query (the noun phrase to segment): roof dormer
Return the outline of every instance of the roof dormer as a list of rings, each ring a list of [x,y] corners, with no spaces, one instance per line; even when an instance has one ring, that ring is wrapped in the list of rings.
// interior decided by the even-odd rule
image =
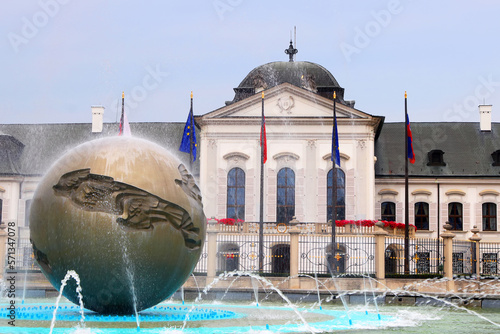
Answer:
[[[493,159],[493,160],[492,166],[500,166],[500,150],[496,150],[496,151],[491,154],[491,155]]]
[[[441,150],[430,150],[432,151],[428,152],[428,161],[427,166],[446,166],[446,164],[444,161],[444,152]]]

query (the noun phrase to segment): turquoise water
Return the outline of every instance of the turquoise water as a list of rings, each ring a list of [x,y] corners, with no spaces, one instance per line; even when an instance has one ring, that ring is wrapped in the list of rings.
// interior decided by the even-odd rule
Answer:
[[[315,332],[332,333],[349,331],[351,333],[451,333],[455,334],[466,333],[500,333],[500,310],[494,311],[453,307],[413,306],[379,306],[380,316],[372,305],[352,306],[347,314],[341,306],[323,303],[321,310],[316,304],[302,304],[296,309],[276,303],[267,303],[261,306],[236,304],[199,304],[161,303],[156,307],[141,312],[139,318],[141,327],[138,332],[135,316],[102,316],[90,311],[85,311],[85,325],[81,328],[79,308],[68,302],[62,302],[53,333],[89,334],[94,333],[201,333],[311,333]],[[52,300],[31,299],[22,305],[16,304],[16,327],[8,326],[5,300],[0,306],[0,333],[5,334],[23,333],[28,334],[40,334],[49,333],[54,304]],[[190,320],[184,321],[188,315]]]

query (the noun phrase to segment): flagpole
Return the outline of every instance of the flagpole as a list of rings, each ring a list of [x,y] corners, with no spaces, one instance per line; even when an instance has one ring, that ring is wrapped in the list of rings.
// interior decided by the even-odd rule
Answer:
[[[404,271],[405,275],[409,275],[409,193],[408,186],[409,188],[408,175],[408,124],[407,101],[407,94],[405,90],[405,123],[404,121],[405,127],[405,228],[404,251]]]
[[[192,173],[193,167],[193,141],[194,127],[193,108],[193,93],[191,90],[190,101],[190,113],[191,125],[190,123],[191,129],[190,134],[191,134],[189,138],[190,138],[190,169]]]
[[[262,103],[262,108],[261,127],[260,144],[261,148],[260,181],[260,200],[259,223],[259,273],[263,273],[263,260],[264,256],[263,245],[263,212],[264,198],[263,200],[264,192],[263,188],[264,176],[264,137],[263,139],[264,133],[264,93],[263,91],[261,97]]]
[[[336,144],[338,135],[336,127],[336,92],[334,92],[333,97],[333,120],[332,131],[334,135],[332,137],[332,145],[334,148],[331,153],[333,158],[332,159],[333,164],[332,171],[332,226],[331,239],[332,249],[331,254],[332,258],[331,262],[337,264],[333,260],[335,259],[336,251],[336,222],[337,214],[336,210],[337,198],[337,167],[336,169],[337,161],[336,152],[338,148]],[[331,268],[332,272],[338,273],[338,266],[334,267],[336,268]]]
[[[124,119],[124,91],[122,91],[122,109],[119,128],[119,135],[123,135]]]

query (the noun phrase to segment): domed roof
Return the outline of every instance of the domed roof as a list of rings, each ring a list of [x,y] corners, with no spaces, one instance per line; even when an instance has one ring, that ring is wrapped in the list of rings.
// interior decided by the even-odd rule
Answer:
[[[344,90],[330,72],[322,66],[318,64],[310,62],[302,61],[297,62],[293,61],[284,62],[283,60],[276,62],[271,62],[254,68],[241,82],[237,88],[234,88],[235,96],[231,103],[239,101],[248,97],[264,89],[268,89],[286,83],[311,91],[329,99],[333,99],[333,93],[335,90],[337,97],[337,101],[344,104],[353,106],[354,103],[350,101],[347,102],[343,100]]]

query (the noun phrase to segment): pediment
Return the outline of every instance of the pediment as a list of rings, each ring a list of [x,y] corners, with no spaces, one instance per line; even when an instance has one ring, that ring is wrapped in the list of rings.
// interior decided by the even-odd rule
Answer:
[[[264,111],[266,119],[272,118],[305,119],[331,118],[333,111],[333,101],[318,95],[305,89],[300,88],[287,83],[285,83],[265,91],[264,102]],[[252,96],[243,100],[216,110],[200,117],[203,121],[216,120],[247,119],[260,118],[262,111],[262,97],[260,92]],[[371,119],[372,116],[356,109],[337,103],[336,104],[336,113],[338,119]]]

